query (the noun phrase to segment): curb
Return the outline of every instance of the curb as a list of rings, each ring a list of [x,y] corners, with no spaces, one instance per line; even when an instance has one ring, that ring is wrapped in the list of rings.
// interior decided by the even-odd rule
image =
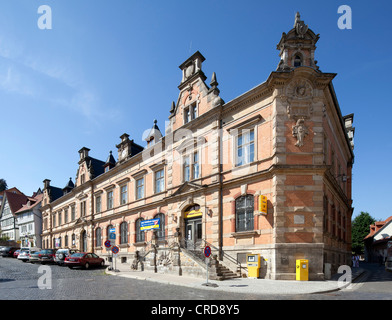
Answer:
[[[219,286],[218,287],[212,286],[207,286],[197,282],[196,278],[194,283],[182,283],[159,279],[137,275],[126,274],[122,274],[117,272],[112,271],[107,268],[105,272],[110,275],[118,276],[131,279],[148,281],[153,282],[164,284],[179,286],[190,288],[199,289],[212,290],[226,292],[238,292],[234,290],[227,289],[227,287]],[[356,273],[353,277],[350,283],[348,283],[340,287],[325,290],[321,290],[317,291],[317,290],[312,292],[311,289],[307,292],[295,292],[290,293],[284,292],[274,292],[275,295],[296,294],[320,294],[334,292],[341,290],[345,288],[351,284],[367,271],[363,269]],[[248,293],[253,293],[252,290]]]

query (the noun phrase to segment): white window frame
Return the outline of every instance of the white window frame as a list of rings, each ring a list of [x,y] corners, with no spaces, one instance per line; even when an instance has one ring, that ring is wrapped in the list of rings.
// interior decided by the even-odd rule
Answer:
[[[164,168],[159,168],[159,169],[154,171],[154,192],[155,194],[160,193],[165,191],[165,168],[163,167]],[[158,179],[157,176],[158,173],[162,173],[162,177],[161,175]],[[159,190],[158,191],[158,186],[160,186]]]
[[[128,185],[126,184],[122,184],[124,185],[120,185],[120,205],[123,205],[128,203]],[[125,188],[125,192],[124,193],[123,188]],[[124,198],[125,196],[125,200]]]
[[[107,191],[106,200],[107,203],[106,204],[107,210],[110,210],[114,208],[114,194],[113,190],[115,189],[111,189]],[[111,197],[108,196],[111,194]],[[109,201],[110,200],[112,201]],[[109,205],[110,204],[112,205]]]
[[[184,124],[186,124],[197,118],[199,114],[199,110],[198,101],[197,101],[188,105],[183,108],[183,120]]]
[[[234,129],[234,130],[229,131],[232,136],[232,157],[233,167],[240,167],[250,165],[258,160],[257,155],[258,151],[257,144],[258,139],[257,138],[257,125],[253,125],[255,126],[248,126]],[[244,156],[248,156],[250,151],[246,151],[246,155],[241,156],[246,160],[241,162],[243,163],[239,163],[238,150],[239,146],[238,143],[238,139],[240,136],[244,136],[244,134],[250,133],[253,129],[253,159],[249,159],[249,162]],[[250,143],[251,142],[247,142],[247,147],[248,145],[250,150]]]
[[[143,199],[145,196],[145,175],[144,175],[142,176],[141,176],[136,179],[135,180],[135,199],[138,200]],[[142,180],[143,182],[141,186],[142,188],[142,193],[139,197],[139,188],[138,181],[140,181]]]

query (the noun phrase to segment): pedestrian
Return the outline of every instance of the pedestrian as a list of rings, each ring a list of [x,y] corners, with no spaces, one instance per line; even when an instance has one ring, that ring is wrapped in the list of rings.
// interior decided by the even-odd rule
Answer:
[[[355,255],[352,255],[352,267],[355,268],[356,266]]]
[[[356,255],[355,260],[355,266],[359,268],[359,255]]]

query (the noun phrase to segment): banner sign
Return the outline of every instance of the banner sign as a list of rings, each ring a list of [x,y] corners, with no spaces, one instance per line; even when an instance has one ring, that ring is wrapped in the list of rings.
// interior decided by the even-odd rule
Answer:
[[[156,229],[160,229],[160,218],[155,218],[157,219],[153,219],[141,221],[140,226],[140,230],[143,231],[151,230]]]
[[[199,210],[195,210],[187,211],[184,213],[184,218],[188,219],[191,218],[200,217],[202,216],[202,212],[199,208]]]

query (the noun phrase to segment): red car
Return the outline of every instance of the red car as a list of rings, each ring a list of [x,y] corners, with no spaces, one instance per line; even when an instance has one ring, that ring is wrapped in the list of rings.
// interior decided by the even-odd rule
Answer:
[[[75,253],[70,256],[65,258],[64,264],[70,268],[76,267],[78,266],[83,267],[87,269],[91,266],[99,266],[103,267],[105,264],[104,259],[100,257],[93,253],[92,253],[78,252],[80,253]]]
[[[13,254],[13,257],[16,258],[17,258],[20,252],[20,249],[16,250]]]

